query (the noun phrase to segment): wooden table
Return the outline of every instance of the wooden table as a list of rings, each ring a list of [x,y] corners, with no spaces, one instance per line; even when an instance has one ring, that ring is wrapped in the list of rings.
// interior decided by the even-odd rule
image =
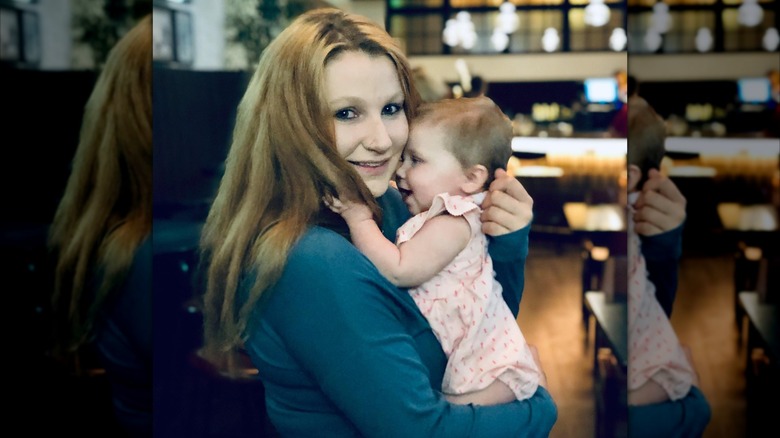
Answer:
[[[724,229],[736,231],[745,231],[772,232],[778,230],[778,216],[777,207],[770,204],[743,205],[737,203],[719,203],[717,206],[718,216]]]
[[[780,359],[780,350],[778,328],[778,306],[772,304],[761,302],[758,292],[740,292],[739,297],[740,303],[746,314],[749,320],[750,328],[748,336],[748,352],[754,347],[763,347],[773,363],[777,364]],[[748,354],[748,363],[751,357]]]
[[[778,306],[761,301],[759,293],[755,292],[739,292],[739,298],[740,304],[744,311],[745,318],[749,320],[747,339],[746,366],[745,370],[748,436],[757,436],[762,431],[769,430],[776,425],[777,409],[772,401],[777,395],[780,385],[780,367],[778,363],[780,356],[778,341]],[[762,355],[752,355],[760,349],[764,351]]]
[[[596,320],[594,348],[594,395],[596,399],[596,424],[595,437],[600,438],[612,438],[626,435],[627,408],[626,389],[628,359],[627,336],[627,302],[623,300],[609,300],[606,293],[598,291],[588,291],[585,295],[585,301],[589,310]],[[609,348],[612,354],[617,361],[617,366],[610,366],[605,368],[606,372],[603,376],[599,367],[599,349],[604,347]]]
[[[565,216],[571,229],[576,231],[597,232],[621,232],[626,230],[626,212],[625,207],[619,204],[589,204],[577,202],[566,202],[563,207]]]
[[[585,293],[586,305],[591,313],[596,318],[596,340],[594,349],[597,353],[599,346],[604,346],[610,348],[624,370],[627,370],[628,360],[627,325],[627,302],[622,300],[608,301],[605,293],[598,291],[589,291]],[[596,357],[594,353],[594,365],[596,362]]]

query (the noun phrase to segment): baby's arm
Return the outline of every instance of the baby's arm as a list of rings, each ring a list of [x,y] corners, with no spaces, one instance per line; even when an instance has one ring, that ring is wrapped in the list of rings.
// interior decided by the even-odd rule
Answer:
[[[370,259],[383,275],[396,285],[402,287],[416,286],[430,279],[447,266],[465,247],[470,237],[470,228],[465,218],[444,214],[431,219],[409,240],[398,246],[386,239],[373,218],[371,212],[365,204],[343,203],[336,201],[330,207],[344,218],[349,227],[353,243],[363,254]]]

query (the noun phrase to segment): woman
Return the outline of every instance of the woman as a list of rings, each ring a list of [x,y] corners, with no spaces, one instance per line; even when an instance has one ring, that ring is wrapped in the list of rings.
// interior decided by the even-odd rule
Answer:
[[[151,436],[152,381],[151,290],[152,249],[150,236],[152,219],[151,16],[146,16],[118,42],[111,52],[86,105],[79,143],[73,162],[73,168],[50,230],[49,245],[56,259],[55,285],[52,303],[56,322],[54,356],[78,365],[78,357],[94,349],[111,385],[111,393],[117,418],[131,436]]]
[[[369,20],[334,9],[320,9],[303,14],[277,37],[265,51],[240,105],[224,176],[204,228],[201,244],[208,277],[204,301],[205,355],[218,362],[235,349],[246,348],[265,385],[268,414],[282,436],[491,436],[547,436],[558,414],[548,392],[542,387],[528,400],[487,407],[450,405],[440,393],[446,358],[429,325],[407,292],[393,287],[351,243],[345,222],[326,207],[322,198],[339,197],[368,204],[389,240],[409,215],[397,191],[388,187],[407,139],[409,123],[420,101],[406,57],[387,33]],[[490,250],[511,309],[516,313],[522,287],[532,201],[517,181],[500,171],[484,207],[484,232],[495,237]]]

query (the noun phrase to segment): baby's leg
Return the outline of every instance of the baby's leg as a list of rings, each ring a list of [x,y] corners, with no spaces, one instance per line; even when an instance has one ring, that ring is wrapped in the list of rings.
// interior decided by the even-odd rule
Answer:
[[[651,379],[637,389],[628,391],[627,398],[628,405],[636,406],[647,405],[669,401],[669,396],[662,386]]]
[[[446,394],[445,397],[450,403],[457,404],[492,405],[512,402],[517,399],[513,391],[505,384],[498,380],[496,380],[484,389],[463,394],[455,395]]]

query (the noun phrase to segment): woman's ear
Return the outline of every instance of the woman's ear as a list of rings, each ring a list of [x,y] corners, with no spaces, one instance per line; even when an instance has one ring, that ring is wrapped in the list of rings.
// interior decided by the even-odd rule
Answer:
[[[484,165],[476,164],[465,170],[466,181],[461,186],[462,191],[468,194],[474,194],[484,190],[484,186],[488,178],[488,170]]]
[[[628,167],[627,190],[629,193],[642,188],[637,188],[636,186],[642,177],[642,171],[637,165],[631,164]]]

